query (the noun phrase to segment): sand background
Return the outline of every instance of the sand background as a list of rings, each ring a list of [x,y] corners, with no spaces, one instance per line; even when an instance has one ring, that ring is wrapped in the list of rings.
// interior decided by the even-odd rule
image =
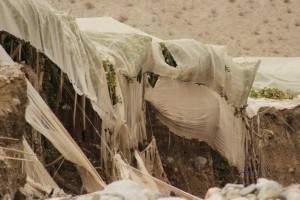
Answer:
[[[192,38],[206,44],[210,44],[227,45],[230,56],[287,56],[289,57],[300,56],[300,0],[48,0],[56,10],[64,11],[71,9],[73,15],[80,17],[93,17],[110,16],[126,24],[163,39]]]

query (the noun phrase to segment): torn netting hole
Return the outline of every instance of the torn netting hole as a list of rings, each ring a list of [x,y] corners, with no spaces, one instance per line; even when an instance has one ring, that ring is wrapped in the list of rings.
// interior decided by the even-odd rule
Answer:
[[[175,60],[172,55],[167,48],[164,43],[160,42],[162,43],[159,43],[160,47],[160,49],[164,57],[165,62],[169,65],[175,68],[177,67],[177,64]]]

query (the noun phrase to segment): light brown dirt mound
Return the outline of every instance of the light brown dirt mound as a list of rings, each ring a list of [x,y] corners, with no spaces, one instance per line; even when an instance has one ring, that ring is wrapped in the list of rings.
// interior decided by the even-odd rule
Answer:
[[[3,158],[2,156],[17,158],[23,158],[22,154],[2,149],[2,147],[21,150],[22,148],[21,140],[23,135],[25,131],[25,110],[27,102],[26,84],[23,73],[18,69],[13,69],[1,66],[0,67],[0,138],[0,199],[2,199],[5,194],[10,195],[12,198],[19,187],[24,185],[25,181],[25,175],[22,171],[22,161]],[[13,138],[13,140],[7,138]]]

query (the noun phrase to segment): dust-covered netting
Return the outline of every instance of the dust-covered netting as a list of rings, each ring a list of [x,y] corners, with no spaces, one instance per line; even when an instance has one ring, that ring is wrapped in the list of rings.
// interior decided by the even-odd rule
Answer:
[[[65,158],[75,164],[81,176],[83,183],[89,193],[95,191],[105,188],[105,184],[97,172],[88,159],[57,118],[52,112],[51,110],[43,100],[38,93],[27,79],[27,92],[29,100],[29,104],[26,110],[26,121],[34,128],[46,137],[62,154]]]
[[[96,28],[79,27],[74,16],[53,10],[45,0],[1,0],[0,5],[0,18],[5,20],[0,20],[0,31],[5,31],[30,43],[55,63],[68,77],[77,93],[90,99],[94,109],[102,119],[101,146],[102,158],[106,166],[109,159],[113,159],[114,165],[125,166],[121,159],[116,159],[115,152],[122,152],[122,156],[130,165],[132,159],[139,161],[140,172],[152,177],[145,171],[162,170],[162,166],[150,166],[154,160],[146,156],[153,153],[155,160],[159,155],[153,144],[150,151],[139,154],[131,151],[146,139],[145,116],[145,100],[153,105],[157,116],[171,131],[183,137],[205,141],[220,152],[233,165],[243,170],[245,162],[245,135],[247,131],[242,119],[244,106],[252,86],[259,62],[236,64],[228,55],[225,47],[202,44],[194,40],[175,40],[165,41],[135,31],[111,19],[108,25],[117,27],[121,26],[120,31],[110,32]],[[30,98],[30,103],[27,109],[26,119],[35,129],[44,134],[67,159],[81,166],[80,171],[84,168],[91,176],[96,184],[86,183],[85,187],[94,186],[89,191],[103,187],[104,183],[94,169],[87,161],[80,149],[76,144],[30,84],[28,83],[28,94]],[[150,181],[142,175],[143,181],[155,189],[159,183]],[[119,170],[119,177],[135,179],[135,175],[130,176],[126,175],[125,171]],[[89,19],[80,19],[80,25],[92,24]],[[106,20],[99,20],[98,27]],[[93,23],[97,23],[97,19],[93,19]]]

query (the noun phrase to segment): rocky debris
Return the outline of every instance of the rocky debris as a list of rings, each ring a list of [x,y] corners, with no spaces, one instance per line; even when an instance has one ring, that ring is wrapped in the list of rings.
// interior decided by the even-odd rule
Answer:
[[[279,199],[290,200],[300,200],[300,184],[295,184],[285,188],[282,187],[282,185],[275,181],[266,179],[265,178],[261,178],[257,180],[257,184],[252,184],[246,187],[242,185],[236,184],[227,184],[223,189],[219,188],[211,188],[206,192],[205,200],[275,200]]]

